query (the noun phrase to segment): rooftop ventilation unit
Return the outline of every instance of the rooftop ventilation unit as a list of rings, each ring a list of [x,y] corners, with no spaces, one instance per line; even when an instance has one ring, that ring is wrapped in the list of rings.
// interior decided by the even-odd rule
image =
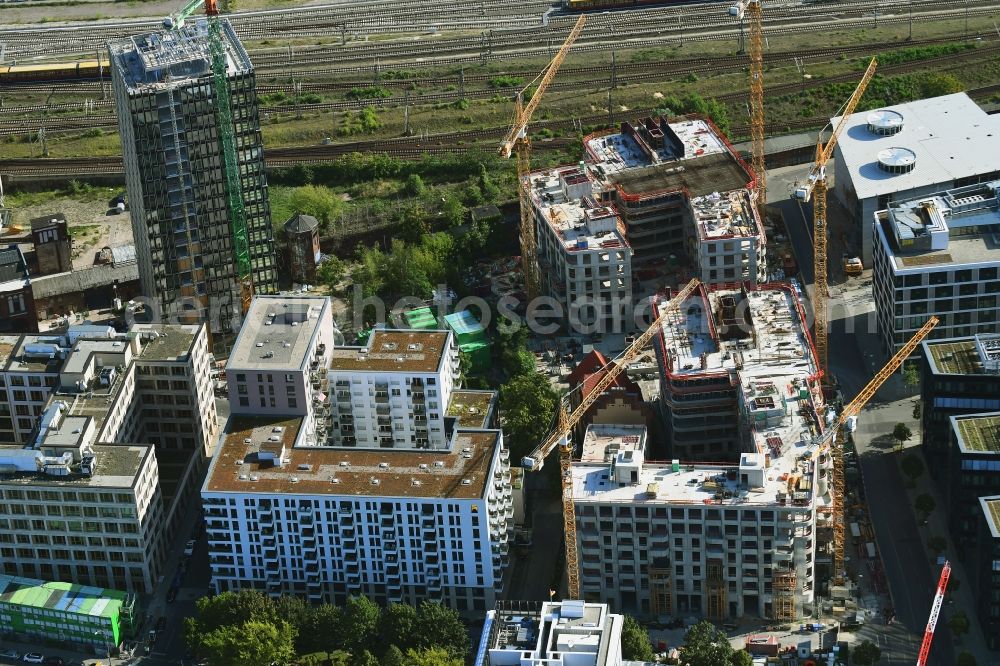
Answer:
[[[433,463],[435,468],[443,468],[444,466],[444,462],[442,461],[436,461]]]
[[[340,467],[349,467],[350,465],[351,464],[347,461],[342,461],[339,463]]]
[[[914,169],[916,165],[916,155],[912,150],[902,147],[891,147],[879,151],[877,155],[878,166],[884,172],[892,174],[901,174],[908,173]]]
[[[390,466],[388,462],[380,462],[379,464],[379,468],[382,469],[389,469]]]
[[[290,478],[290,482],[294,484],[299,482],[299,478],[297,476],[293,476],[291,477]]]
[[[869,131],[874,134],[882,136],[892,136],[902,131],[904,125],[902,114],[896,111],[884,109],[880,109],[869,113],[867,117],[867,126]]]
[[[377,486],[381,484],[379,479],[375,477],[371,477],[370,480],[371,485]]]
[[[332,484],[338,484],[340,483],[340,479],[336,477],[330,477],[330,479],[329,479]]]
[[[462,483],[463,486],[470,486],[471,484],[471,480],[469,479],[463,479],[461,483]]]

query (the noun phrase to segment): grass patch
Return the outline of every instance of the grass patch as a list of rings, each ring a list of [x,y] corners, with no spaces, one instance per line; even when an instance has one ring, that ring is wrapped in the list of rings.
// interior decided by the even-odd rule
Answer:
[[[376,99],[392,98],[392,92],[384,87],[378,86],[372,86],[370,87],[356,87],[352,88],[345,94],[345,98],[353,100]]]
[[[519,87],[523,85],[524,81],[523,77],[511,75],[499,75],[491,78],[489,82],[489,85],[494,88]]]
[[[100,225],[78,225],[76,226],[69,226],[68,233],[72,240],[83,240],[92,234],[99,234],[100,230]]]

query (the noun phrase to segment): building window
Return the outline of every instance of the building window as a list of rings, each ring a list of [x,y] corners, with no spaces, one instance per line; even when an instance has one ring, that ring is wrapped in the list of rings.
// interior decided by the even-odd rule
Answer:
[[[20,314],[26,312],[26,308],[23,294],[18,293],[7,297],[8,311],[11,314]]]

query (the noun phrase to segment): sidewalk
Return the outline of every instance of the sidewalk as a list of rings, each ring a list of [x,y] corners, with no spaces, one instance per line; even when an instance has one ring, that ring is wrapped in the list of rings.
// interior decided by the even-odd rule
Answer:
[[[959,581],[958,591],[949,593],[938,624],[946,623],[956,610],[961,609],[969,619],[969,632],[956,639],[956,654],[966,649],[974,655],[979,666],[993,666],[1000,663],[1000,654],[987,649],[985,639],[979,623],[972,589],[962,563],[956,556],[949,529],[944,500],[937,486],[926,470],[917,480],[914,488],[906,490],[912,505],[918,495],[926,493],[934,498],[936,509],[929,515],[927,525],[917,525],[928,561],[935,562],[936,556],[927,545],[930,537],[939,536],[947,539],[947,548],[941,555],[951,563],[951,581]],[[905,454],[918,455],[923,462],[923,456],[918,443],[911,443],[904,450]],[[940,573],[940,566],[934,565],[935,572]],[[910,440],[919,442],[919,438],[915,437]]]
[[[67,666],[106,666],[109,662],[106,657],[96,655],[92,652],[84,652],[56,647],[44,646],[39,643],[15,641],[4,639],[0,641],[0,651],[15,650],[20,657],[29,652],[40,654],[46,657],[61,657]],[[13,659],[5,657],[0,657],[0,664],[5,666],[17,664],[19,666],[23,663],[18,659]],[[114,666],[122,666],[129,661],[113,658]]]

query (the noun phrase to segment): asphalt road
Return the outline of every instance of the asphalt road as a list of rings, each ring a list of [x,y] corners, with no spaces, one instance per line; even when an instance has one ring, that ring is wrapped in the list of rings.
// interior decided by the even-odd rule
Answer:
[[[513,559],[514,568],[506,595],[507,600],[525,600],[544,601],[549,599],[549,590],[554,574],[559,551],[563,548],[562,533],[561,504],[548,487],[549,479],[544,472],[526,475],[525,490],[528,497],[528,505],[533,512],[532,546],[524,551],[528,556],[524,559]],[[558,466],[558,461],[548,463]]]
[[[866,487],[867,503],[896,613],[893,625],[885,625],[881,618],[876,618],[859,632],[859,637],[876,643],[882,650],[882,664],[912,665],[915,661],[929,613],[937,578],[922,546],[916,522],[894,454],[871,446],[871,438],[890,431],[894,422],[908,418],[911,401],[890,402],[885,390],[872,400],[859,418],[858,430],[855,436]],[[838,378],[845,401],[851,400],[872,377],[875,344],[866,313],[859,313],[849,319],[832,319],[829,340],[831,372]],[[811,211],[808,205],[800,207],[797,201],[784,200],[770,203],[783,212],[788,235],[796,255],[802,278],[807,286],[813,282],[812,262]],[[929,664],[953,664],[955,656],[950,632],[944,622],[938,624]],[[855,282],[837,286],[845,300],[870,301],[871,296]],[[769,183],[783,189],[797,175],[792,168],[774,178],[769,173]],[[769,188],[777,197],[780,190]]]
[[[883,660],[890,664],[913,664],[931,607],[937,578],[927,559],[899,469],[893,454],[869,451],[861,454],[860,460],[865,478],[869,510],[895,606],[897,627],[907,629],[906,633],[891,630],[895,627],[880,627],[882,636],[892,655],[891,660],[883,647]],[[929,660],[930,664],[953,664],[955,657],[950,631],[945,622],[938,622]]]

